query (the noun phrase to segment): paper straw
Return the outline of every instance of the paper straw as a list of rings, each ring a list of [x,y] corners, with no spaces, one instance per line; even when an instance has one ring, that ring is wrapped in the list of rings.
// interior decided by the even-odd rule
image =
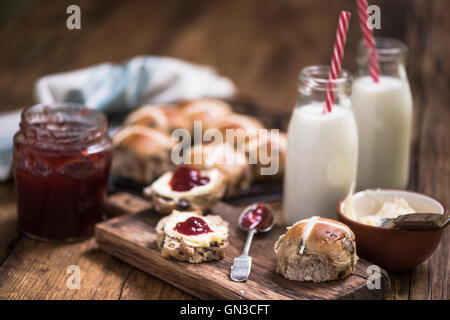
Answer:
[[[380,71],[375,44],[374,38],[372,30],[368,27],[367,22],[369,18],[367,12],[368,4],[367,0],[357,0],[357,4],[359,16],[360,24],[365,46],[367,50],[368,54],[369,69],[369,73],[374,82],[377,83],[379,82]]]
[[[326,108],[324,111],[324,113],[332,111],[332,107],[335,102],[334,90],[333,92],[334,86],[331,80],[335,80],[339,77],[341,70],[341,66],[344,54],[344,49],[346,41],[351,13],[347,11],[341,11],[340,13],[338,26],[336,34],[336,38],[334,44],[332,60],[331,65],[327,87],[326,98]]]

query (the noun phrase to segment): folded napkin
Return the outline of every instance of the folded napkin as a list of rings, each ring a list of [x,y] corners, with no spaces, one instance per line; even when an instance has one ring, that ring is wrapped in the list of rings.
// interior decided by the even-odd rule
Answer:
[[[231,98],[235,92],[235,87],[230,80],[217,74],[212,68],[189,63],[173,58],[153,56],[137,56],[121,64],[103,63],[71,72],[54,74],[42,77],[35,82],[34,89],[34,96],[37,103],[69,102],[82,104],[88,107],[98,109],[108,113],[132,109],[147,103],[168,103],[183,99],[194,99],[204,97]],[[11,175],[12,151],[12,139],[14,134],[18,129],[21,110],[13,112],[0,113],[0,181],[4,181]]]

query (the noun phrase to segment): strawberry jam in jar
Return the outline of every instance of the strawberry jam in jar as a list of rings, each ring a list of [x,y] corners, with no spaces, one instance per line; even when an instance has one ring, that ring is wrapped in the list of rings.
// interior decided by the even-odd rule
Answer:
[[[17,197],[18,219],[19,229],[26,235],[43,240],[58,241],[76,241],[92,236],[94,231],[94,225],[102,219],[104,203],[111,160],[111,141],[107,133],[107,120],[103,113],[77,105],[65,104],[56,104],[52,105],[36,105],[25,109],[22,113],[20,127],[14,138],[14,171]]]

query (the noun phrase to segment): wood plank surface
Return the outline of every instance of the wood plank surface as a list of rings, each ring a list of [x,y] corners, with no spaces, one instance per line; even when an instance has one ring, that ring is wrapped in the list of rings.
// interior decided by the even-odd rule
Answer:
[[[82,30],[70,31],[65,27],[66,7],[74,2],[67,0],[36,1],[20,15],[0,27],[0,111],[16,109],[33,104],[32,85],[37,78],[46,74],[71,70],[105,61],[119,62],[139,54],[167,55],[214,66],[221,73],[231,78],[239,88],[239,92],[259,104],[279,110],[291,110],[297,96],[296,86],[298,71],[307,64],[329,64],[337,14],[340,9],[349,9],[353,12],[344,63],[345,68],[356,72],[354,60],[356,44],[360,37],[353,0],[291,0],[265,1],[258,0],[136,1],[121,1],[81,0],[76,2],[82,9]],[[99,251],[92,240],[68,245],[42,243],[18,235],[13,181],[0,184],[0,298],[44,299],[57,298],[166,299],[191,298],[191,296],[167,284]],[[414,95],[415,115],[410,188],[436,197],[449,204],[450,194],[450,139],[448,127],[450,120],[449,94],[450,78],[450,43],[447,38],[450,31],[450,0],[370,0],[371,4],[379,4],[382,11],[382,29],[375,34],[399,38],[409,45],[408,72]],[[446,230],[440,245],[430,259],[411,272],[390,275],[392,286],[388,299],[450,299],[450,230]],[[81,289],[75,292],[62,288],[67,278],[66,269],[69,264],[83,265],[82,274],[94,272],[97,278],[83,277]],[[39,273],[42,265],[49,271]]]
[[[156,224],[163,216],[149,208],[134,214],[130,215],[125,203],[137,202],[136,197],[130,194],[121,194],[113,197],[110,201],[116,204],[118,208],[125,208],[123,215],[96,225],[96,238],[98,246],[103,250],[124,261],[161,279],[199,298],[206,299],[287,299],[291,300],[334,299],[381,299],[390,288],[388,274],[383,270],[374,281],[380,281],[380,289],[369,289],[367,285],[367,278],[371,276],[366,270],[371,263],[361,259],[358,263],[356,273],[343,280],[320,283],[291,281],[275,273],[276,257],[273,248],[275,242],[287,229],[277,224],[269,233],[256,235],[249,253],[252,257],[252,268],[250,276],[246,282],[238,283],[230,280],[229,273],[234,257],[240,255],[246,239],[246,233],[240,230],[237,222],[241,209],[224,203],[219,203],[212,208],[212,214],[219,215],[230,224],[229,229],[229,245],[226,250],[225,257],[219,261],[197,264],[192,264],[162,257],[156,243],[157,235],[155,229]]]

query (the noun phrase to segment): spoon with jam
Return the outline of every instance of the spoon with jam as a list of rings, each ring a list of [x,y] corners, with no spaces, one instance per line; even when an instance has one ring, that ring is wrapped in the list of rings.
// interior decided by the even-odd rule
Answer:
[[[231,279],[234,281],[241,282],[246,280],[250,274],[252,259],[248,254],[253,237],[257,232],[262,233],[271,230],[274,224],[273,210],[267,205],[263,203],[255,203],[245,208],[242,212],[239,218],[239,227],[248,233],[246,242],[242,254],[234,259],[234,263],[231,268]]]

